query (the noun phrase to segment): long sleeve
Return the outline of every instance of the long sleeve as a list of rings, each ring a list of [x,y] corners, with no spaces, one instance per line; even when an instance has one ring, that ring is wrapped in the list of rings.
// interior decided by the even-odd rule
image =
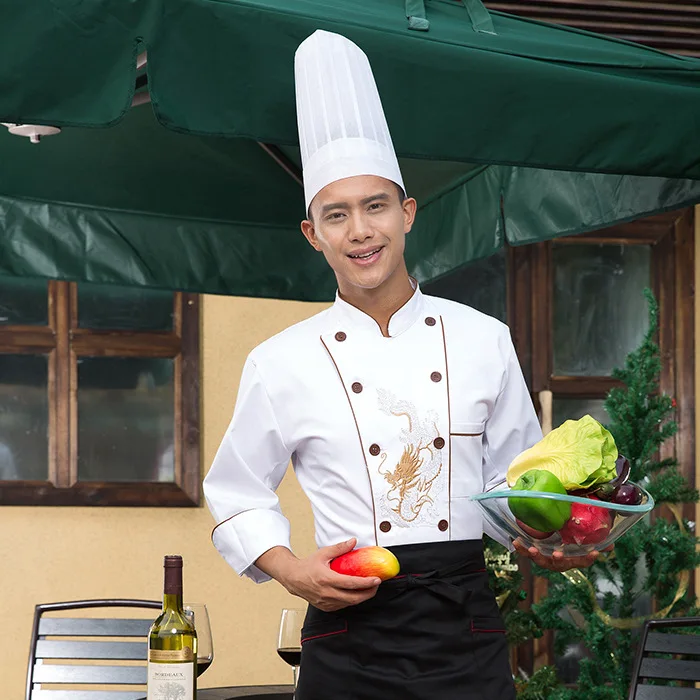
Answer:
[[[486,423],[484,438],[483,466],[484,490],[489,489],[505,479],[508,466],[517,455],[540,440],[542,436],[541,428],[509,334],[506,330],[503,341],[506,366],[503,385],[492,412]],[[512,550],[512,545],[504,534],[496,530],[486,519],[483,528],[493,538]]]
[[[243,371],[233,417],[204,482],[204,494],[209,508],[217,524],[212,535],[213,543],[223,557],[239,575],[246,575],[259,584],[271,578],[254,565],[257,558],[274,546],[290,547],[290,524],[282,513],[276,491],[286,471],[291,455],[284,441],[267,391],[255,362],[249,356]]]

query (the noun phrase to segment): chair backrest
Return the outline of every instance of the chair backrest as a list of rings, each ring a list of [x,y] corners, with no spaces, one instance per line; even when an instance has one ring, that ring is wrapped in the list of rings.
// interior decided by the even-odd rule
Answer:
[[[674,687],[666,685],[646,684],[645,680],[664,681],[700,681],[700,634],[673,632],[688,627],[700,627],[700,617],[689,617],[647,621],[644,626],[637,653],[630,691],[629,700],[700,700],[700,690],[692,687]]]
[[[36,605],[30,649],[25,700],[135,700],[145,697],[147,648],[147,635],[156,613],[141,617],[134,614],[127,617],[114,616],[117,609],[138,608],[154,611],[161,608],[161,602],[148,600],[108,599],[77,601]],[[104,608],[98,617],[79,614],[59,617],[47,615],[51,613]],[[132,686],[132,690],[108,689],[115,685]],[[83,689],[60,689],[61,685],[82,687]],[[95,663],[102,660],[109,660],[111,665]],[[41,686],[51,684],[50,690]]]

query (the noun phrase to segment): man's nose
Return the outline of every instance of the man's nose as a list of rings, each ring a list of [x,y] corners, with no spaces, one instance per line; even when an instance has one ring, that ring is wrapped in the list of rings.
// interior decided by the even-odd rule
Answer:
[[[367,218],[361,214],[356,214],[350,217],[350,239],[355,242],[362,242],[372,237],[372,230]]]

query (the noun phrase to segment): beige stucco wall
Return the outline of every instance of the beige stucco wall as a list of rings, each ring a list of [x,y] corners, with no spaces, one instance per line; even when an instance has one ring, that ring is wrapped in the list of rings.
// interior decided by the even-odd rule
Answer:
[[[209,604],[215,643],[215,663],[201,679],[202,686],[291,682],[291,669],[276,657],[276,635],[280,610],[297,602],[275,583],[256,585],[238,578],[210,544],[211,519],[207,509],[4,507],[0,509],[0,604],[4,644],[0,659],[0,700],[23,699],[32,612],[35,603],[103,597],[159,598],[162,590],[162,555],[180,552],[185,560],[185,597]],[[324,305],[208,296],[202,299],[202,453],[204,469],[208,468],[230,417],[245,356],[259,341],[322,309]],[[310,512],[291,471],[279,490],[282,504],[293,525],[293,545],[299,554],[309,553],[314,548]]]

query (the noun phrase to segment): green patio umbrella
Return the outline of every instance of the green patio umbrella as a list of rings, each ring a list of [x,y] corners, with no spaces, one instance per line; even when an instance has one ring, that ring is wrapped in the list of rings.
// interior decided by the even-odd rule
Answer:
[[[591,34],[488,12],[475,0],[357,0],[350,4],[336,0],[185,0],[77,3],[72,0],[22,2],[11,0],[0,7],[0,122],[55,126],[63,130],[36,145],[7,132],[0,133],[0,275],[45,277],[244,295],[315,300],[330,299],[335,285],[319,255],[310,249],[297,230],[304,209],[298,169],[292,59],[297,45],[317,28],[340,32],[357,42],[370,57],[408,188],[421,205],[417,226],[409,237],[407,256],[412,273],[428,281],[500,248],[580,232],[700,201],[700,62]],[[151,104],[131,108],[135,85],[147,82]],[[147,78],[137,73],[136,56],[148,50]]]

